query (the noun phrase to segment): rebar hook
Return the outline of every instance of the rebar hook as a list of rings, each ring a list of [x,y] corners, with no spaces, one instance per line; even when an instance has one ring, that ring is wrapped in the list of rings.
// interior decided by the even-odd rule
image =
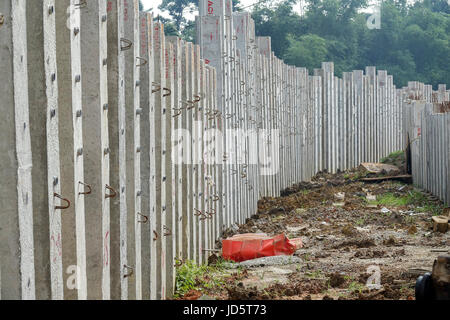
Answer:
[[[146,65],[148,61],[144,58],[140,57],[136,57],[136,59],[138,59],[142,61],[143,61],[145,62],[140,62],[142,63],[136,65],[136,67],[140,67]]]
[[[120,42],[123,42],[127,45],[123,46],[122,47],[122,43],[120,47],[121,51],[123,51],[127,50],[131,48],[133,44],[132,41],[129,40],[124,38],[122,38],[121,37]]]
[[[182,109],[175,109],[174,107],[174,111],[175,110],[178,112],[171,117],[175,117],[174,118],[176,117],[180,115],[181,115],[182,111]]]
[[[56,211],[58,209],[66,209],[70,207],[70,201],[68,199],[64,198],[60,195],[55,192],[54,195],[54,197],[56,197],[64,201],[66,201],[67,204],[64,206],[55,206]]]
[[[138,220],[138,223],[147,223],[148,221],[148,217],[144,215],[142,215],[142,214],[138,212],[136,213],[144,218],[144,220]]]
[[[182,266],[184,262],[183,261],[181,258],[179,259],[174,258],[175,262],[174,267],[178,267]]]
[[[87,0],[81,0],[78,4],[74,4],[74,7],[80,9],[87,6]]]
[[[201,100],[201,96],[199,95],[194,95],[195,100],[193,102],[194,104],[199,102]]]
[[[124,268],[130,271],[129,273],[125,274],[124,273],[124,278],[131,277],[133,274],[134,270],[135,269],[126,265],[123,265]]]
[[[186,101],[191,104],[191,106],[186,108],[186,110],[190,110],[196,107],[195,106],[195,105],[193,101]]]
[[[113,192],[111,193],[113,194],[105,194],[105,198],[114,198],[117,194],[115,190],[110,186],[106,184],[105,186],[106,188],[107,189]]]
[[[80,181],[79,180],[79,184],[83,184],[81,185],[88,187],[89,191],[81,192],[77,193],[80,195],[82,194],[84,195],[91,194],[91,192],[92,190],[90,185],[82,182]]]
[[[163,88],[163,90],[169,92],[165,94],[163,94],[163,97],[170,96],[171,94],[171,89],[167,88]]]
[[[171,229],[167,227],[166,227],[164,224],[163,229],[167,231],[162,235],[166,236],[168,236],[172,235]]]
[[[153,82],[152,81],[152,86],[155,86],[156,88],[157,89],[152,89],[152,93],[155,93],[161,90],[161,87],[159,83]]]

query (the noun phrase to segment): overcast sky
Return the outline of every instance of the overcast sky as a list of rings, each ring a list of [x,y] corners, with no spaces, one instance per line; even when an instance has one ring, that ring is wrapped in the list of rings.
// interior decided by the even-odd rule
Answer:
[[[163,16],[168,17],[156,8],[161,4],[162,0],[142,0],[143,5],[145,10],[152,8],[155,15],[160,14]],[[244,7],[245,7],[256,3],[261,0],[240,0],[241,5],[239,6]],[[192,15],[188,14],[188,18],[193,19],[196,14]],[[249,8],[245,10],[250,12],[251,8],[250,8]]]
[[[155,15],[161,14],[161,15],[165,17],[169,17],[168,15],[163,13],[159,10],[158,11],[158,6],[161,4],[162,0],[142,0],[143,5],[145,10],[152,8]],[[241,5],[239,6],[244,7],[246,7],[254,4],[260,1],[261,0],[240,0]],[[187,13],[187,18],[191,20],[193,20],[197,12],[193,14]],[[296,11],[300,14],[300,0],[299,2],[295,7]],[[369,0],[369,3],[373,4],[378,2],[382,0]],[[408,2],[414,2],[419,0],[408,0]],[[245,9],[247,11],[251,11],[252,7]],[[363,11],[373,11],[370,9],[366,10]],[[304,2],[306,1],[301,1]]]

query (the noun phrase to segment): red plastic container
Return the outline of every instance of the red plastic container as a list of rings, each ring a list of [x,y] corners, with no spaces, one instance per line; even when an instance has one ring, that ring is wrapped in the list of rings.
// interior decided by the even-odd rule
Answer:
[[[269,238],[266,234],[239,234],[227,239],[222,240],[222,255],[224,259],[239,262],[262,257],[280,255],[291,255],[299,248],[303,246],[300,238],[289,240],[283,233]]]

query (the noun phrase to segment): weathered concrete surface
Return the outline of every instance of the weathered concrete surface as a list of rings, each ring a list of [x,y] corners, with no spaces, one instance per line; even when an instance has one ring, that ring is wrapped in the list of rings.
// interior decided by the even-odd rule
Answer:
[[[81,53],[83,105],[83,135],[85,156],[84,161],[84,169],[85,181],[77,181],[80,193],[84,196],[86,209],[86,247],[88,299],[110,299],[109,253],[109,198],[104,197],[108,191],[105,186],[109,184],[109,151],[107,109],[107,64],[102,62],[106,59],[106,35],[107,21],[101,18],[106,15],[106,3],[88,2],[86,7],[80,10],[81,18],[80,36],[81,40]]]
[[[165,246],[165,257],[164,261],[165,269],[165,280],[164,289],[162,294],[164,299],[173,296],[175,279],[174,276],[174,255],[175,253],[174,240],[176,236],[174,227],[176,204],[175,190],[176,190],[174,171],[174,165],[172,161],[172,127],[173,123],[172,110],[174,104],[175,88],[174,78],[173,45],[170,41],[165,40],[164,59],[164,65],[165,89],[163,97],[161,129],[162,129],[161,139],[163,143],[162,150],[162,166],[164,166],[162,173],[163,177],[162,182],[163,186],[162,191],[163,217],[164,217],[162,233],[164,238]]]
[[[17,162],[17,166],[12,168],[17,169],[17,197],[10,200],[14,201],[17,198],[17,210],[12,214],[18,216],[20,249],[20,267],[19,269],[21,277],[21,299],[36,299],[35,284],[34,247],[33,230],[32,161],[31,132],[29,117],[28,80],[28,70],[26,16],[26,5],[25,1],[13,1],[5,7],[5,18],[10,24],[11,28],[6,29],[6,44],[12,54],[12,66],[13,76],[11,80],[13,81],[13,104],[6,107],[13,107],[14,111],[15,135],[15,150]],[[14,158],[14,151],[10,149],[6,152]],[[8,184],[9,188],[15,188]],[[7,35],[12,34],[12,38]],[[12,39],[12,43],[7,40]],[[9,163],[7,159],[4,163]],[[13,31],[9,34],[8,30]],[[4,192],[8,195],[8,191]]]
[[[156,81],[155,47],[156,44],[154,34],[155,31],[153,19],[149,15],[148,26],[149,62],[148,66],[149,80],[149,138],[150,166],[149,179],[150,177],[149,195],[148,199],[149,203],[150,245],[150,299],[156,299],[157,291],[157,283],[158,259],[157,242],[155,239],[157,213],[156,210],[157,202],[156,165],[156,128],[155,117],[157,112],[156,107],[156,100],[157,96],[153,93],[153,82]]]
[[[67,8],[71,5],[69,0],[55,2],[56,29],[57,71],[56,77],[58,80],[58,105],[63,106],[58,110],[59,132],[59,139],[64,142],[60,147],[60,160],[65,166],[61,168],[60,185],[60,194],[70,200],[72,205],[67,209],[65,209],[62,218],[62,233],[64,236],[64,240],[62,244],[63,258],[63,279],[65,284],[71,282],[73,286],[64,285],[64,297],[71,300],[80,298],[84,295],[76,289],[76,281],[70,281],[77,273],[76,267],[72,270],[71,266],[77,266],[76,236],[75,225],[75,207],[73,202],[74,186],[73,182],[74,178],[73,153],[74,148],[73,139],[72,112],[72,92],[70,40],[70,31],[67,26]]]
[[[162,158],[163,143],[162,139],[155,138],[155,181],[156,207],[153,226],[156,228],[153,231],[153,241],[156,242],[156,255],[157,259],[155,279],[152,286],[151,291],[152,299],[163,299],[163,288],[165,281],[164,268],[163,266],[165,258],[165,243],[163,235],[163,221],[164,209],[162,201],[162,188],[163,174],[162,169],[163,165]],[[155,85],[153,86],[154,102],[154,111],[153,126],[155,126],[155,137],[160,137],[162,130],[162,126],[163,90],[165,86],[164,67],[164,28],[162,24],[156,21],[153,25],[154,63],[154,79]]]
[[[107,10],[107,37],[108,41],[107,45],[108,57],[107,63],[108,77],[108,121],[110,173],[109,172],[110,185],[117,193],[116,197],[110,198],[110,267],[110,285],[111,299],[117,300],[122,298],[122,294],[126,283],[123,277],[123,264],[127,264],[123,260],[126,253],[125,242],[122,241],[124,236],[122,231],[123,225],[123,218],[126,214],[125,194],[121,191],[125,178],[125,170],[123,158],[125,157],[125,138],[121,129],[123,125],[124,117],[124,95],[123,78],[124,74],[123,53],[120,49],[120,38],[123,37],[123,22],[119,15],[122,9],[121,0],[110,1]]]
[[[22,297],[20,268],[20,250],[19,227],[18,202],[18,192],[17,188],[9,186],[16,186],[18,182],[18,161],[15,147],[16,143],[13,74],[13,51],[12,32],[11,9],[11,1],[0,1],[0,14],[3,16],[4,22],[0,27],[0,70],[2,70],[2,75],[3,81],[0,81],[0,110],[2,114],[0,118],[0,126],[2,129],[2,139],[0,139],[0,178],[2,182],[0,196],[0,204],[2,209],[0,213],[0,299],[19,299]]]
[[[133,215],[134,223],[134,237],[135,259],[135,265],[134,269],[135,277],[135,300],[142,300],[142,270],[141,247],[141,223],[137,222],[141,219],[140,213],[142,212],[141,207],[142,192],[141,187],[141,173],[140,168],[141,156],[141,138],[140,134],[141,118],[140,112],[141,108],[140,91],[141,87],[140,72],[140,64],[143,62],[139,59],[140,55],[140,27],[139,4],[138,0],[134,0],[133,8],[133,23],[134,61],[133,75],[135,86],[133,103],[134,117],[133,130],[135,147],[134,166],[134,184],[135,196],[134,201],[135,210]]]
[[[56,23],[57,75],[59,92],[58,99],[58,104],[62,106],[59,110],[59,140],[65,142],[60,145],[60,161],[65,164],[61,168],[61,196],[68,199],[71,203],[70,207],[64,210],[62,217],[62,232],[64,239],[62,247],[65,290],[64,294],[66,299],[87,299],[86,262],[85,227],[84,212],[84,196],[78,194],[78,181],[84,181],[83,163],[82,120],[76,116],[77,109],[82,111],[80,44],[80,34],[74,31],[80,28],[80,11],[73,6],[74,1],[63,0],[55,2]]]
[[[190,259],[191,255],[191,244],[189,240],[190,236],[190,221],[192,218],[191,212],[190,189],[189,170],[187,161],[183,161],[181,166],[180,175],[183,179],[183,185],[180,191],[182,195],[181,206],[183,210],[182,216],[180,217],[181,221],[181,225],[180,229],[182,240],[182,256],[179,258],[186,259]],[[182,114],[181,125],[181,129],[187,129],[188,121],[187,105],[186,101],[189,100],[188,94],[189,88],[188,52],[188,46],[186,42],[181,42],[181,80],[182,84],[180,96],[180,104],[179,108],[183,107],[186,111]],[[183,158],[187,160],[190,159],[190,151],[188,138],[181,135],[180,140],[183,150],[182,149]]]
[[[151,15],[147,13],[140,13],[140,52],[139,57],[141,58],[140,77],[141,84],[140,89],[141,111],[140,115],[141,123],[140,127],[141,153],[140,172],[142,197],[141,210],[138,220],[141,230],[142,286],[142,300],[150,299],[150,261],[151,257],[150,250],[151,239],[150,230],[150,169],[151,165],[150,158],[150,115],[149,111],[150,107],[150,97],[151,91],[150,86],[153,76],[149,74],[153,72],[149,67],[150,58],[149,51],[149,42],[151,35]]]
[[[65,285],[63,280],[62,257],[62,241],[57,241],[58,238],[62,239],[61,220],[61,213],[55,204],[61,202],[54,195],[54,193],[61,193],[59,180],[61,176],[59,151],[60,147],[59,134],[59,118],[55,115],[59,114],[58,95],[57,63],[56,42],[56,20],[54,8],[54,0],[44,0],[43,6],[39,9],[43,10],[44,54],[45,77],[47,106],[46,126],[47,140],[47,180],[49,220],[50,246],[50,252],[52,296],[53,299],[62,299]]]
[[[135,158],[141,155],[137,151],[138,146],[135,140],[135,95],[139,94],[139,89],[135,73],[136,60],[135,49],[136,45],[135,38],[135,34],[138,30],[134,30],[135,6],[138,4],[134,1],[123,1],[124,13],[123,17],[124,25],[124,38],[132,43],[132,47],[125,51],[125,111],[126,115],[125,120],[126,152],[126,185],[125,189],[127,209],[127,258],[128,262],[125,268],[125,275],[130,273],[136,266],[135,228],[136,218],[136,204],[137,192],[135,182]],[[128,293],[125,299],[134,300],[136,297],[136,277],[134,271],[134,276],[127,276],[126,278],[128,285]]]
[[[187,240],[183,236],[183,216],[186,209],[186,204],[183,200],[183,195],[186,191],[183,179],[182,161],[183,153],[183,134],[178,134],[177,130],[182,129],[182,119],[186,116],[186,112],[183,107],[182,98],[182,40],[175,36],[166,38],[173,46],[173,77],[174,81],[173,85],[172,98],[174,102],[172,110],[172,120],[173,133],[171,138],[173,147],[171,157],[173,165],[172,179],[174,188],[172,189],[172,193],[175,200],[175,212],[173,224],[174,242],[174,257],[181,259],[183,255],[183,242]]]
[[[36,299],[63,299],[62,262],[62,254],[61,215],[64,211],[56,211],[54,206],[59,204],[59,199],[55,199],[53,193],[49,194],[48,189],[48,164],[53,168],[59,159],[49,159],[53,163],[48,163],[47,155],[47,114],[46,78],[44,50],[43,9],[44,0],[28,1],[26,5],[27,23],[28,85],[28,93],[30,116],[30,126],[31,144],[33,164],[32,173],[33,201],[33,234],[36,245],[34,249],[36,292]],[[50,232],[50,222],[55,222],[56,225],[52,225],[51,236]],[[53,176],[51,182],[50,189],[53,189]],[[53,200],[49,206],[49,199]]]

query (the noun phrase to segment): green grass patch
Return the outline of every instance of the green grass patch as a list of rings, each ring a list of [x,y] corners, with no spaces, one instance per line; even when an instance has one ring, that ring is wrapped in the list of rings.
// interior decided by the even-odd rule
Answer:
[[[410,190],[407,194],[400,196],[390,192],[377,196],[377,199],[369,201],[369,204],[371,204],[394,207],[406,206],[410,205],[415,206],[415,212],[429,212],[435,215],[440,214],[445,206],[441,203],[429,200],[427,196],[423,193],[417,190]]]
[[[356,221],[356,224],[359,226],[361,226],[365,224],[366,222],[366,218],[364,217],[360,217],[362,218],[358,218]]]
[[[218,261],[214,266],[202,265],[197,265],[195,261],[189,260],[185,261],[180,267],[177,267],[176,284],[174,297],[177,298],[182,296],[191,290],[203,291],[205,289],[211,289],[225,285],[225,279],[227,275],[223,274],[225,260],[220,257]]]
[[[301,189],[303,190],[299,190],[297,193],[302,195],[306,195],[310,193],[312,190],[310,189]]]
[[[306,272],[305,275],[307,278],[314,278],[312,279],[322,278],[322,274],[321,270],[317,270],[310,272]]]
[[[396,160],[400,160],[400,161],[404,159],[404,152],[403,150],[400,150],[393,152],[388,155],[388,156],[384,157],[379,161],[382,163],[389,163]]]
[[[392,193],[386,193],[379,196],[378,195],[376,200],[371,200],[370,199],[369,204],[383,205],[386,206],[404,206],[409,204],[409,200],[408,196],[403,196],[399,197]]]
[[[381,159],[380,162],[386,164],[394,165],[399,167],[400,168],[404,167],[405,165],[405,153],[401,150],[399,150],[388,155],[388,156]]]
[[[363,290],[367,289],[365,285],[361,283],[356,281],[352,281],[349,285],[348,289],[352,292],[357,292],[361,293]]]

